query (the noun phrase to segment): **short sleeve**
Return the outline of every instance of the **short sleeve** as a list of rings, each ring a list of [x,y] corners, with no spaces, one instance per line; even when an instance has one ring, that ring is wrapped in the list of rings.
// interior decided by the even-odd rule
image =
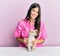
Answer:
[[[20,22],[18,22],[14,35],[14,37],[20,37],[21,35],[22,30],[22,26]]]
[[[46,39],[47,38],[47,34],[46,27],[43,21],[41,24],[40,31],[39,35],[37,39],[42,39],[40,38]]]
[[[42,27],[41,30],[42,32],[41,37],[45,39],[47,38],[47,34],[46,27],[44,23],[42,23]]]

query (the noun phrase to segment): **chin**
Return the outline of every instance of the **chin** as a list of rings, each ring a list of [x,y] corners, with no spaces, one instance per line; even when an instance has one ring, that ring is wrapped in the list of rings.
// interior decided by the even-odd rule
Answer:
[[[35,17],[32,17],[32,19],[35,19]]]

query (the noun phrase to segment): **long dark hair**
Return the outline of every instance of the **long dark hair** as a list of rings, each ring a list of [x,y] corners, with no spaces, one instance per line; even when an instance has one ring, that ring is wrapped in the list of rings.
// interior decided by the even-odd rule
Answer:
[[[25,19],[30,20],[31,10],[34,8],[38,7],[39,10],[38,15],[35,20],[35,24],[34,25],[35,29],[39,30],[38,31],[38,35],[35,37],[37,38],[39,34],[40,30],[41,20],[41,9],[39,4],[37,3],[33,3],[30,7],[28,11]]]

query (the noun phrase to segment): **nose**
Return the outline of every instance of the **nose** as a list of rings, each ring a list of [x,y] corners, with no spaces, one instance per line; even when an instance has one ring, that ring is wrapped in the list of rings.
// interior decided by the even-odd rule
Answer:
[[[35,13],[34,11],[34,15],[37,15],[36,11]]]

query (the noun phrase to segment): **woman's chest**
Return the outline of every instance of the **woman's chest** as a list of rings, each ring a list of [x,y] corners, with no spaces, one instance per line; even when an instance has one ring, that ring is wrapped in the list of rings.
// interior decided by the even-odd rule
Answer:
[[[23,27],[23,31],[28,32],[29,32],[29,31],[34,29],[34,26],[27,22],[26,22],[22,25]]]
[[[34,29],[34,26],[32,26],[28,23],[24,22],[22,25],[22,36],[24,37],[28,37],[29,33],[30,30]]]

